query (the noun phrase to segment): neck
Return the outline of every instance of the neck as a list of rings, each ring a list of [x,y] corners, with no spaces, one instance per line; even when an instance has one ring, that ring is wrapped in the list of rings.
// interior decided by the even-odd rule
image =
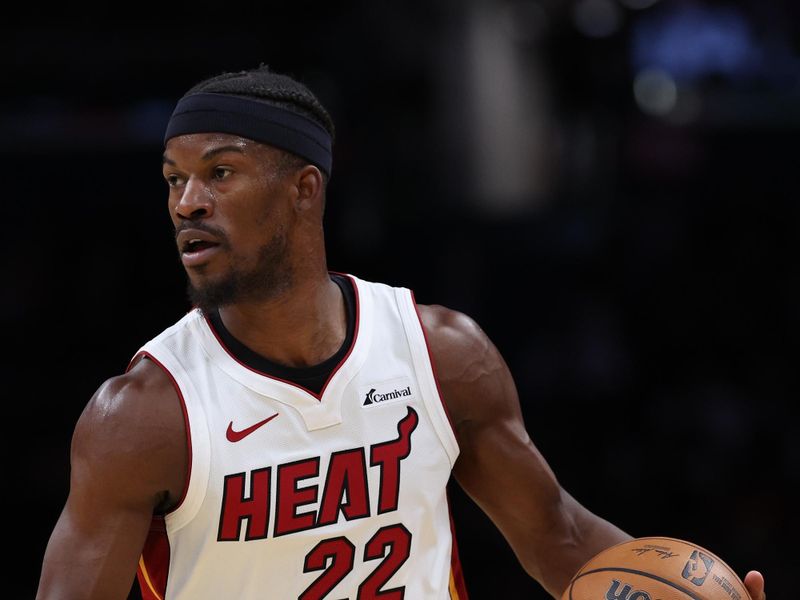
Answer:
[[[345,339],[347,328],[345,305],[339,286],[331,280],[326,270],[304,279],[294,282],[292,286],[279,296],[268,301],[239,303],[219,308],[220,316],[225,326],[233,336],[252,350],[273,362],[292,367],[304,367],[316,365],[335,354]]]

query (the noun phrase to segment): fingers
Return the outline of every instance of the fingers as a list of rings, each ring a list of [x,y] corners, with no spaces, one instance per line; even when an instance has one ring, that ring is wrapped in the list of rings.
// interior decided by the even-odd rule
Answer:
[[[766,600],[764,576],[758,571],[749,571],[744,578],[744,583],[752,600]]]

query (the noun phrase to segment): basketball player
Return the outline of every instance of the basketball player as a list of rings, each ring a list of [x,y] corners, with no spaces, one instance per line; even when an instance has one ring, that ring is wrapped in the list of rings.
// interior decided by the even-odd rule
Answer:
[[[327,271],[322,224],[326,184],[331,173],[332,121],[314,95],[300,83],[264,68],[219,76],[198,84],[179,101],[166,130],[163,172],[170,191],[168,204],[194,310],[141,348],[126,373],[105,382],[85,408],[73,433],[70,494],[45,553],[39,599],[124,599],[135,574],[146,599],[466,599],[444,490],[451,473],[505,535],[526,571],[557,598],[581,565],[599,551],[630,536],[584,508],[563,489],[525,432],[513,379],[496,347],[469,317],[443,307],[418,305],[410,291]],[[752,572],[747,579],[755,600],[763,600],[763,578]]]

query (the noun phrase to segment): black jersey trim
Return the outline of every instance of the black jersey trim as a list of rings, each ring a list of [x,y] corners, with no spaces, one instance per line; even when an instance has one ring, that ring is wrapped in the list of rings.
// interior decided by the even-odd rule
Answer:
[[[292,367],[273,362],[252,350],[233,336],[225,326],[218,311],[214,311],[205,318],[212,332],[224,350],[238,362],[250,370],[264,376],[291,384],[302,389],[320,400],[331,378],[346,360],[352,351],[358,334],[359,316],[359,303],[357,286],[350,276],[337,273],[330,273],[331,279],[341,288],[344,300],[347,324],[345,340],[335,354],[318,364],[307,367]]]

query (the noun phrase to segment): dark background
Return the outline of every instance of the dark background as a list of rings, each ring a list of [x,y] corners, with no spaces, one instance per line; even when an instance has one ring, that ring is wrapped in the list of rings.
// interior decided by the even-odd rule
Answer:
[[[162,131],[174,103],[192,83],[216,73],[266,64],[306,81],[328,107],[337,125],[334,172],[329,189],[326,221],[330,268],[415,289],[419,302],[449,305],[473,316],[500,348],[515,376],[528,429],[565,487],[589,508],[636,536],[663,535],[693,540],[719,554],[738,572],[760,568],[772,599],[793,596],[800,456],[798,398],[797,145],[800,138],[800,15],[795,1],[533,0],[378,2],[110,4],[92,8],[66,3],[54,12],[32,5],[2,24],[0,120],[4,230],[2,324],[8,353],[3,362],[9,540],[15,550],[4,596],[33,598],[46,543],[68,493],[70,433],[85,403],[103,380],[122,371],[136,348],[185,313],[184,276],[173,246],[160,165]],[[465,577],[473,598],[547,598],[538,584],[528,579],[491,523],[454,487],[452,497]]]

